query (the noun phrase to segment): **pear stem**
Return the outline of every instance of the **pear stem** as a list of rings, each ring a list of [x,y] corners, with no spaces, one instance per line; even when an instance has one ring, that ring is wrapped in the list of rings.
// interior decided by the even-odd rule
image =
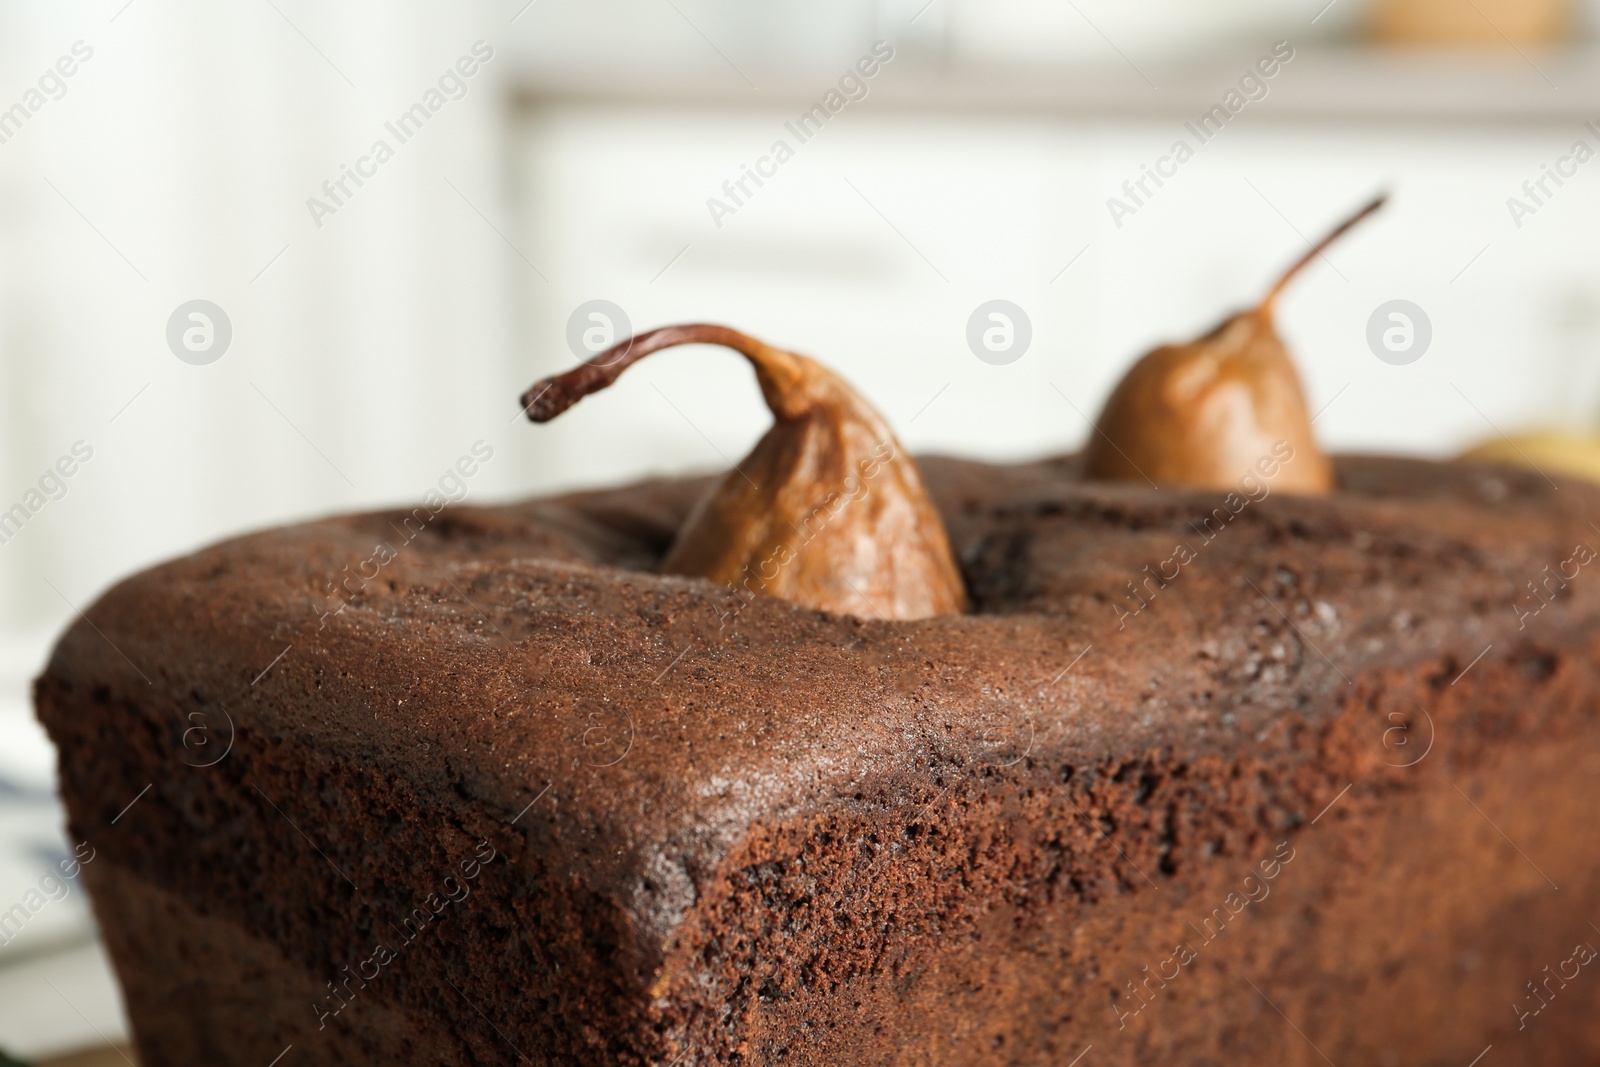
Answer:
[[[1388,194],[1384,192],[1338,225],[1282,274],[1263,300],[1258,310],[1264,314],[1270,314],[1276,299],[1294,277],[1315,259],[1322,255],[1325,250],[1340,237],[1358,223],[1381,208],[1387,202]]]
[[[554,418],[588,395],[609,387],[629,367],[642,358],[661,349],[688,344],[712,344],[730,348],[745,356],[755,367],[765,387],[770,380],[780,385],[794,378],[793,356],[730,328],[713,324],[696,323],[661,327],[622,341],[569,371],[537,381],[519,398],[530,421],[542,423]],[[778,408],[769,392],[769,405]]]

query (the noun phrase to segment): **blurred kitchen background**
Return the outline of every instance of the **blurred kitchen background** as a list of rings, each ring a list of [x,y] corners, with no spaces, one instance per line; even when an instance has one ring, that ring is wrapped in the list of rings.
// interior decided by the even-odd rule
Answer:
[[[0,512],[20,503],[28,518],[0,546],[0,915],[67,852],[53,795],[53,753],[32,720],[26,691],[57,632],[117,578],[222,537],[331,512],[415,501],[477,440],[495,449],[469,496],[476,503],[723,465],[749,448],[769,420],[743,362],[708,348],[659,355],[554,424],[537,428],[518,418],[517,393],[603,338],[674,321],[718,320],[830,361],[879,404],[914,450],[1010,460],[1076,449],[1117,376],[1153,342],[1190,336],[1257,296],[1311,239],[1379,189],[1395,194],[1388,209],[1313,266],[1281,302],[1281,327],[1298,356],[1321,437],[1333,448],[1444,456],[1502,432],[1600,422],[1600,166],[1574,145],[1600,152],[1600,4],[1534,0],[743,0],[477,0],[454,3],[148,0],[0,4]],[[35,1058],[120,1039],[126,1027],[77,885],[10,936],[0,927],[0,1049]],[[1007,362],[980,359],[968,342],[968,318],[996,298],[1022,309],[1032,340]],[[1381,359],[1367,338],[1370,318],[1393,299],[1420,308],[1432,340],[1411,362]],[[803,143],[790,125],[818,103],[832,117]],[[1198,120],[1220,104],[1230,120],[1202,143]],[[78,448],[70,478],[45,475]],[[391,130],[419,102],[427,119]],[[1183,139],[1194,157],[1161,163]]]

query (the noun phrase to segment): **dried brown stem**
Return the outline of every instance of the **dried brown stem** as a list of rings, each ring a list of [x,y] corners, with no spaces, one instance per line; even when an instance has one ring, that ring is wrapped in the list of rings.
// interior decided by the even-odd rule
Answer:
[[[586,396],[611,386],[627,368],[646,356],[663,349],[688,344],[716,344],[739,352],[753,363],[769,405],[779,419],[793,419],[809,408],[805,391],[794,389],[803,375],[793,355],[722,325],[695,323],[661,327],[624,340],[569,371],[537,381],[520,398],[530,421],[543,423],[561,414]]]
[[[1367,217],[1381,208],[1387,202],[1388,194],[1384,192],[1338,225],[1281,275],[1261,303],[1259,311],[1269,314],[1277,298],[1291,280],[1341,236]]]

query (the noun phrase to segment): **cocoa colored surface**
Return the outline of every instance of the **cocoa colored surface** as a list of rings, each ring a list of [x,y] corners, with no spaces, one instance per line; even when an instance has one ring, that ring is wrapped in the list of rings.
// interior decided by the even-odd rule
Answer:
[[[59,750],[72,833],[97,849],[84,871],[128,997],[142,1062],[175,1065],[293,1063],[598,1064],[1068,1064],[1195,1064],[1466,1064],[1491,1044],[1492,1064],[1589,1064],[1600,1052],[1600,973],[1548,979],[1588,941],[1600,882],[1599,582],[1590,562],[1546,604],[1524,586],[1599,541],[1600,489],[1507,468],[1352,458],[1335,460],[1342,488],[1324,497],[1273,495],[1229,513],[1223,494],[1083,483],[1072,458],[1003,468],[936,458],[922,462],[975,600],[972,615],[864,623],[762,599],[744,607],[706,581],[650,573],[705,480],[660,483],[497,508],[451,508],[426,525],[339,614],[320,619],[331,583],[399,534],[406,512],[340,518],[241,538],[140,574],[107,593],[62,639],[35,693]],[[315,1005],[383,942],[402,950],[323,1024]],[[1134,614],[1127,590],[1182,543],[1196,554]],[[396,927],[418,908],[436,911],[404,944]],[[461,865],[487,846],[496,854],[465,882]],[[453,874],[461,901],[438,906]]]

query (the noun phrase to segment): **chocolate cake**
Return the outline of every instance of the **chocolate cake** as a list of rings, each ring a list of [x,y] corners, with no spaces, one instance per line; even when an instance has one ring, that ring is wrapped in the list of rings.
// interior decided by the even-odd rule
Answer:
[[[108,592],[62,639],[36,689],[39,713],[59,747],[71,833],[97,850],[87,878],[146,1065],[445,1064],[1407,1064],[1592,1064],[1600,1054],[1600,977],[1592,972],[1600,878],[1599,581],[1592,572],[1600,489],[1507,467],[1335,456],[1331,493],[1289,496],[1261,469],[1226,491],[1087,482],[1067,457],[1011,467],[927,458],[922,475],[945,520],[971,603],[968,612],[870,622],[655,570],[707,482],[682,479],[516,504],[342,517],[238,538],[131,578]]]

